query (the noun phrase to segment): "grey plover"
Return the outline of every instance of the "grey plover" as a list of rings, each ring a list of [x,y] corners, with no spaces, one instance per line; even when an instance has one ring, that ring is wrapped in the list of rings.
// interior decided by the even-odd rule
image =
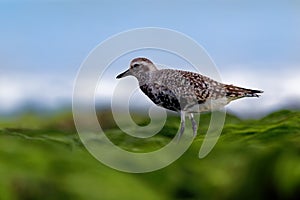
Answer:
[[[232,101],[244,97],[259,97],[258,93],[262,93],[264,91],[248,89],[231,85],[224,84],[197,73],[187,71],[168,69],[158,69],[153,62],[146,58],[134,58],[130,64],[130,68],[116,77],[117,79],[125,77],[130,75],[136,77],[139,83],[139,86],[142,91],[146,95],[157,105],[172,111],[179,112],[181,117],[180,129],[178,138],[180,138],[184,131],[185,127],[185,117],[187,113],[192,123],[193,133],[194,138],[197,133],[197,128],[198,126],[194,118],[193,113],[198,113],[220,109]]]

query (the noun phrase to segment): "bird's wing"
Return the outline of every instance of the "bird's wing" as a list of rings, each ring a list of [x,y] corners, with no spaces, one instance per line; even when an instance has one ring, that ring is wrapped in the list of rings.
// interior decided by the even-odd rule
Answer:
[[[181,73],[182,77],[186,79],[190,86],[193,86],[193,90],[197,99],[200,104],[202,100],[204,102],[208,99],[218,99],[222,98],[226,96],[224,85],[224,84],[221,83],[202,75],[197,73],[185,71],[183,71],[177,70]]]

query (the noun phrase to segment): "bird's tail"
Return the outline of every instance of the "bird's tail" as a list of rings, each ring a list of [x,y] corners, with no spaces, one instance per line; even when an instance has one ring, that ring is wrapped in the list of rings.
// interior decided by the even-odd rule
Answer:
[[[259,94],[264,92],[260,90],[245,89],[247,88],[238,87],[233,85],[225,85],[226,97],[232,100],[238,99],[244,97],[257,97],[261,96]]]

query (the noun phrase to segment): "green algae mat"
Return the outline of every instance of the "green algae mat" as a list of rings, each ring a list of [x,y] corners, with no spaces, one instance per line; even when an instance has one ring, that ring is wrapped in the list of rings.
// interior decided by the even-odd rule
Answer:
[[[260,199],[297,199],[300,195],[300,111],[278,111],[258,120],[241,120],[234,116],[227,115],[223,131],[216,145],[209,155],[202,159],[198,159],[198,154],[209,119],[209,115],[201,115],[199,134],[187,152],[172,164],[158,171],[142,174],[130,174],[117,171],[102,164],[90,155],[81,143],[74,127],[71,113],[67,112],[53,115],[41,115],[30,113],[14,118],[0,118],[0,200],[21,199],[141,199]],[[105,122],[107,136],[117,145],[129,151],[138,152],[145,152],[154,150],[168,143],[175,136],[170,134],[178,129],[180,118],[173,116],[169,117],[165,126],[161,132],[152,139],[144,140],[134,139],[122,133],[114,124],[109,113],[102,113],[99,117],[100,124]],[[137,123],[146,124],[148,119],[137,118]]]

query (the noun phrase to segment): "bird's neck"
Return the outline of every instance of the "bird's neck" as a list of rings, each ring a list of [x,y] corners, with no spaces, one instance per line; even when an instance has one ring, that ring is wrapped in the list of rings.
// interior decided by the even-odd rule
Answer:
[[[152,72],[142,72],[144,73],[140,73],[135,76],[136,77],[138,81],[140,86],[144,85],[148,83],[149,83],[150,80],[152,76]]]

